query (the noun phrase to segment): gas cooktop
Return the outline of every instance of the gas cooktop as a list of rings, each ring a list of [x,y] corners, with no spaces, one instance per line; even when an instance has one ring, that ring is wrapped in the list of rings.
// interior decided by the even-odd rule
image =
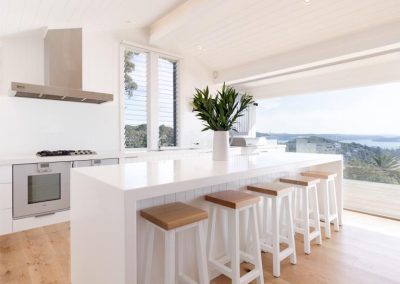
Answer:
[[[43,157],[56,156],[63,156],[82,155],[93,155],[98,154],[94,151],[90,150],[61,150],[51,151],[45,150],[43,151],[37,152],[37,156]]]

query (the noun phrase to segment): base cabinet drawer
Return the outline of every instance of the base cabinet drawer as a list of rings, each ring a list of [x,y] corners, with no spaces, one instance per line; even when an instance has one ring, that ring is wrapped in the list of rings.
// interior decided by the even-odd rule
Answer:
[[[12,184],[0,184],[0,210],[5,209],[11,209],[12,207]]]
[[[35,217],[30,217],[13,220],[13,232],[17,232],[31,229],[39,227],[51,225],[55,224],[69,221],[69,210],[65,210],[65,211],[56,212],[53,214],[46,215]]]
[[[7,234],[12,233],[12,209],[6,209],[4,210],[0,210],[0,235],[4,235]]]

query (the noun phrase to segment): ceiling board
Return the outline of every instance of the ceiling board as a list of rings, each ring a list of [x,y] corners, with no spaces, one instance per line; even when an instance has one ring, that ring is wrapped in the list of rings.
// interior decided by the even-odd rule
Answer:
[[[259,59],[283,53],[321,42],[358,32],[393,22],[400,21],[400,4],[398,0],[338,0],[332,1],[312,0],[308,6],[303,0],[249,0],[245,1],[239,0],[224,1],[220,0],[204,0],[197,11],[192,11],[193,15],[167,35],[157,40],[158,45],[177,50],[183,54],[196,56],[214,70],[218,71]]]

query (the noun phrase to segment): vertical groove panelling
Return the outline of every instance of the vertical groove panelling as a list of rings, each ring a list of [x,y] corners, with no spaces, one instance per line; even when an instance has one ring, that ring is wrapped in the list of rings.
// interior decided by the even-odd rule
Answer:
[[[227,190],[246,190],[246,185],[254,183],[270,182],[278,180],[280,177],[292,174],[296,174],[305,169],[301,169],[297,172],[293,173],[283,172],[270,174],[258,177],[236,180],[231,182],[204,187],[150,199],[143,200],[139,201],[138,208],[142,209],[177,201],[185,202],[205,210],[209,210],[209,204],[204,200],[204,196],[209,193]],[[189,231],[182,234],[184,253],[184,265],[187,273],[195,279],[197,276],[194,247],[194,233]],[[155,238],[155,254],[158,256],[153,258],[154,263],[151,269],[159,272],[153,274],[152,283],[162,283],[163,275],[163,271],[164,241],[162,236],[158,231]],[[144,260],[144,249],[147,238],[147,230],[145,222],[139,216],[138,227],[139,234],[138,237],[138,260]],[[222,215],[218,215],[217,233],[216,248],[223,248],[221,227]],[[144,271],[143,261],[138,261],[138,272]],[[143,273],[139,273],[138,283],[143,283]],[[214,271],[210,271],[211,276],[216,276]],[[246,216],[242,216],[241,222],[245,221]],[[244,240],[244,235],[241,239]]]

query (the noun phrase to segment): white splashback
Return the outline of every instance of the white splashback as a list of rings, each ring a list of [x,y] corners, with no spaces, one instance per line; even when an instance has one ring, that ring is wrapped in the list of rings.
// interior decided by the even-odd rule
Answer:
[[[40,34],[4,39],[0,43],[0,155],[21,154],[31,154],[44,149],[92,149],[98,151],[120,151],[119,89],[120,83],[120,38],[111,32],[83,32],[83,89],[114,93],[114,101],[100,105],[30,99],[10,97],[10,81],[17,81],[36,84],[44,84],[43,38]],[[211,145],[210,133],[200,133],[201,125],[191,112],[189,102],[195,87],[202,88],[212,83],[212,72],[194,60],[184,59],[182,69],[181,105],[180,112],[182,147],[192,147],[196,142],[205,147]]]

